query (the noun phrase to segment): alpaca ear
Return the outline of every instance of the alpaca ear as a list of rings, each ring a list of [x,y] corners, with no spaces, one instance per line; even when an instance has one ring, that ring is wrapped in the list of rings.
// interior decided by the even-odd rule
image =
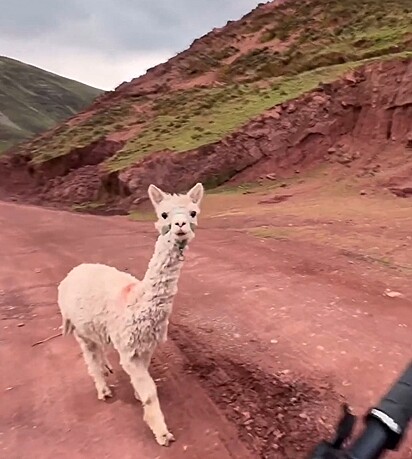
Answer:
[[[165,197],[165,193],[157,187],[155,185],[151,184],[148,189],[148,194],[151,201],[154,207],[155,207],[162,202]]]
[[[187,194],[189,196],[193,203],[198,204],[199,204],[203,197],[204,193],[204,189],[203,184],[199,182],[193,187],[190,190]]]

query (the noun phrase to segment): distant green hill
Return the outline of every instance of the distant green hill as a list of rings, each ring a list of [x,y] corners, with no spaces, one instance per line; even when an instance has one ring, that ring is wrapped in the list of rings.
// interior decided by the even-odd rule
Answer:
[[[0,152],[21,141],[29,138],[48,129],[85,108],[103,91],[57,75],[7,57],[0,56]]]

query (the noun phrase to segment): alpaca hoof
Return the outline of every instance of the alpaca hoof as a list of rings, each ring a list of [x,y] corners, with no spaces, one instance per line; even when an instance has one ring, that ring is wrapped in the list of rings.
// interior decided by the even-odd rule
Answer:
[[[111,374],[113,374],[113,369],[111,365],[107,364],[105,364],[105,367],[107,371]]]
[[[175,439],[172,433],[168,432],[166,432],[166,433],[159,436],[156,436],[156,440],[159,445],[164,446],[169,446],[170,444],[171,443],[175,441]]]
[[[109,387],[105,386],[100,390],[98,390],[98,399],[101,400],[106,400],[107,398],[111,398],[113,394],[112,393],[111,389]]]
[[[107,377],[111,375],[109,374],[113,374],[113,369],[110,365],[106,364],[105,364],[103,368],[103,373],[105,377]]]

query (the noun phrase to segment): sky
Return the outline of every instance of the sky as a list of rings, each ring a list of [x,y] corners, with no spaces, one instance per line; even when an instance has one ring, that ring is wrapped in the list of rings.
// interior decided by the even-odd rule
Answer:
[[[228,20],[236,20],[258,5],[260,0],[11,0],[0,0],[0,55],[11,57],[47,70],[105,90],[111,90],[123,82],[145,73],[147,69],[167,60],[175,54],[187,48],[195,38],[202,36],[213,28],[225,25]]]

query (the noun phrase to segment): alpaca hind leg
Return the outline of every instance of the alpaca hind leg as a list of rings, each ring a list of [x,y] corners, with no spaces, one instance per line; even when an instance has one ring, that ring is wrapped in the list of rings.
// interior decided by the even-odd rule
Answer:
[[[142,403],[144,412],[144,420],[152,431],[158,443],[163,446],[167,446],[174,440],[174,436],[168,431],[160,405],[158,398],[156,385],[149,373],[144,360],[138,357],[121,356],[120,363],[124,369],[129,375],[134,389]]]
[[[102,351],[97,344],[80,336],[75,332],[75,337],[81,347],[84,359],[90,375],[94,381],[97,392],[98,399],[103,400],[113,395],[105,380],[103,368]]]

